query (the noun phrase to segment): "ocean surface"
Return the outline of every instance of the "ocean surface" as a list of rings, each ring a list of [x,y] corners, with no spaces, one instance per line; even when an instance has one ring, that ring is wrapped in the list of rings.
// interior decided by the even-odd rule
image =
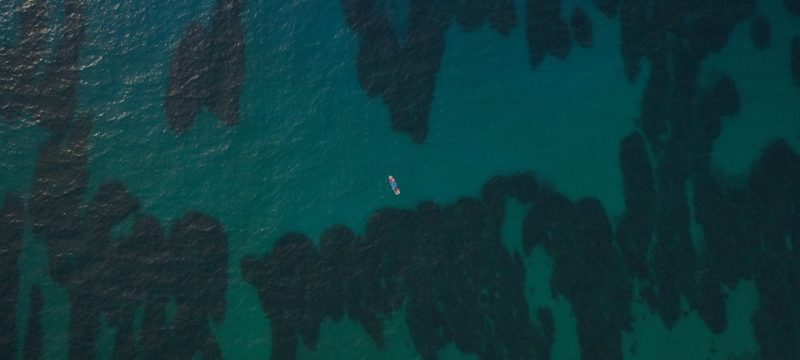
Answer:
[[[0,359],[132,358],[319,359],[800,359],[800,47],[800,3],[792,0],[727,1],[609,0],[295,0],[5,0],[0,3],[0,192]],[[395,197],[385,179],[395,176],[403,193]]]

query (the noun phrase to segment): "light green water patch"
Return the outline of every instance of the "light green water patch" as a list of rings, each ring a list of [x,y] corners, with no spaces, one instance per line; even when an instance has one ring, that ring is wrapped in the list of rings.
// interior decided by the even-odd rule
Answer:
[[[735,356],[758,352],[758,346],[755,340],[750,319],[758,304],[758,294],[754,283],[742,281],[729,294],[725,305],[728,323],[725,331],[720,334],[713,334],[695,312],[691,312],[679,320],[672,329],[667,329],[657,314],[653,312],[642,302],[636,302],[632,309],[634,316],[633,333],[624,333],[623,339],[625,359],[643,359],[664,360],[676,358],[722,360]]]
[[[231,280],[227,294],[227,305],[226,320],[221,327],[214,327],[214,333],[218,336],[223,354],[226,359],[268,359],[271,349],[271,335],[269,322],[261,307],[255,288],[245,282],[238,272],[231,275]]]
[[[735,174],[746,173],[768,143],[777,139],[786,139],[800,152],[800,89],[793,83],[790,68],[790,46],[791,38],[800,35],[800,22],[785,10],[783,2],[778,0],[759,1],[759,9],[769,20],[772,31],[771,46],[765,50],[757,50],[752,44],[749,38],[750,21],[741,23],[734,29],[727,46],[719,54],[713,54],[704,62],[704,82],[712,82],[723,74],[727,74],[734,80],[741,99],[741,111],[732,117],[724,119],[722,132],[716,143],[711,163],[728,173]]]

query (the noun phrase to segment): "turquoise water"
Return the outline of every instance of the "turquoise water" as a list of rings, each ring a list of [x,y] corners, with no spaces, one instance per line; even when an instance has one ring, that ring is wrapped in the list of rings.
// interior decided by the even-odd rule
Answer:
[[[619,159],[620,141],[635,129],[649,68],[633,84],[624,78],[619,17],[606,18],[590,2],[563,0],[565,19],[575,5],[581,5],[592,19],[594,46],[588,50],[574,46],[564,62],[549,56],[533,71],[529,66],[523,1],[514,2],[519,24],[506,37],[484,26],[470,33],[451,25],[445,36],[446,49],[438,74],[425,143],[412,143],[406,134],[392,131],[386,106],[377,98],[368,98],[358,82],[356,59],[360,38],[346,23],[338,1],[247,1],[243,18],[246,30],[246,77],[241,95],[240,124],[228,127],[206,108],[186,132],[177,135],[166,127],[163,100],[174,46],[192,21],[210,24],[215,0],[127,1],[113,3],[85,1],[86,40],[80,54],[79,109],[92,115],[93,125],[89,143],[89,195],[107,180],[119,179],[141,203],[140,211],[159,218],[165,226],[192,209],[220,219],[229,243],[227,303],[224,322],[211,325],[225,359],[265,359],[272,349],[269,321],[259,304],[258,292],[242,277],[240,262],[244,256],[268,253],[283,234],[296,230],[317,242],[326,227],[340,223],[363,235],[370,215],[384,207],[412,209],[426,199],[448,205],[463,196],[479,197],[484,184],[493,176],[530,171],[572,200],[595,196],[615,225],[625,209]],[[719,73],[729,74],[736,82],[742,104],[740,113],[726,119],[710,160],[716,172],[741,179],[771,140],[785,137],[797,152],[800,145],[800,89],[793,85],[788,65],[790,38],[800,35],[800,21],[785,11],[780,0],[758,4],[772,24],[772,47],[757,52],[749,41],[749,21],[736,25],[725,48],[704,61],[699,81],[713,81]],[[713,334],[696,314],[687,312],[670,330],[642,301],[634,302],[632,328],[622,334],[625,359],[722,359],[759,351],[749,317],[758,306],[759,292],[751,280],[727,290],[728,327],[722,334]],[[44,358],[67,358],[70,309],[66,290],[47,276],[48,248],[31,231],[26,229],[19,266],[21,277],[17,322],[20,335],[26,333],[30,287],[36,285],[44,289]],[[349,319],[324,321],[316,349],[298,345],[298,359],[418,359],[402,309],[385,319],[386,347],[377,347],[359,325]],[[552,359],[580,359],[575,314],[566,298],[549,294],[553,257],[539,247],[525,257],[525,295],[532,315],[539,306],[549,307],[554,314],[556,332]],[[0,190],[30,194],[38,152],[48,133],[27,122],[0,121]],[[509,250],[524,253],[520,245],[525,207],[509,200],[501,238]],[[96,349],[99,358],[111,358],[115,329],[105,323]],[[451,343],[437,353],[441,359],[474,359]],[[396,198],[384,183],[387,174],[397,177],[403,192]],[[113,231],[126,234],[131,225],[129,221]]]

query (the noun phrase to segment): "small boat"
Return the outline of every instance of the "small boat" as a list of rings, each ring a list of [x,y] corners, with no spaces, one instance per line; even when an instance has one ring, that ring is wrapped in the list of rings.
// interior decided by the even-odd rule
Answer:
[[[394,177],[390,175],[389,177],[388,175],[388,181],[395,195],[400,195],[400,190]]]

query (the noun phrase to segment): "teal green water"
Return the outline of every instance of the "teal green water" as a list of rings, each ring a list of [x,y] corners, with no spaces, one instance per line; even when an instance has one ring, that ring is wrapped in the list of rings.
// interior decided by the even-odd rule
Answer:
[[[451,26],[446,39],[447,48],[438,77],[427,142],[418,146],[389,128],[387,109],[378,99],[368,99],[358,83],[355,61],[359,38],[345,25],[339,1],[251,1],[247,3],[247,76],[241,102],[241,124],[229,128],[205,111],[187,132],[177,135],[166,128],[162,99],[173,46],[191,21],[209,18],[214,1],[123,1],[113,5],[96,1],[88,2],[87,44],[82,52],[80,106],[95,117],[90,152],[91,180],[89,193],[105,180],[120,179],[142,203],[142,210],[167,222],[194,208],[222,220],[230,242],[230,275],[226,321],[215,330],[227,359],[266,359],[270,351],[268,320],[259,306],[256,291],[242,279],[238,261],[246,254],[264,254],[284,232],[300,231],[315,239],[330,225],[342,223],[362,234],[368,216],[380,207],[413,207],[424,199],[448,204],[461,196],[476,196],[491,175],[531,170],[573,199],[591,195],[600,199],[613,220],[623,211],[618,141],[634,129],[646,73],[633,85],[623,78],[618,19],[605,19],[594,7],[585,6],[595,28],[594,48],[587,50],[575,47],[566,62],[549,58],[533,72],[529,67],[523,27],[518,25],[507,38],[485,28],[468,33]],[[782,135],[798,146],[800,91],[792,85],[787,65],[789,38],[800,30],[799,24],[771,0],[761,10],[773,20],[773,47],[757,54],[749,43],[746,23],[736,28],[727,48],[706,62],[703,74],[727,73],[737,80],[743,102],[742,111],[725,125],[712,161],[723,172],[744,173],[767,142]],[[685,317],[670,331],[643,306],[635,309],[634,331],[625,335],[626,358],[670,359],[669,350],[680,345],[688,358],[718,358],[757,350],[748,318],[759,298],[753,284],[743,283],[730,291],[728,331],[713,336],[696,316]],[[299,349],[299,359],[410,359],[416,356],[401,311],[386,321],[387,348],[378,350],[360,327],[348,320],[323,323],[321,340],[317,350]],[[69,311],[64,290],[46,277],[46,248],[28,233],[23,244],[21,308],[26,309],[30,285],[40,284],[45,292],[46,358],[66,358]],[[553,307],[557,331],[553,359],[578,359],[575,319],[566,300],[549,296],[550,258],[539,249],[526,259],[528,300],[531,310],[543,304]],[[37,128],[0,123],[0,190],[29,191],[36,155],[45,135]],[[519,248],[520,225],[524,212],[510,203],[503,235],[507,246]],[[397,177],[404,194],[394,197],[384,184],[387,173]],[[451,345],[440,352],[442,359],[470,359]],[[23,309],[18,321],[23,330],[27,320]],[[108,342],[97,350],[108,355]],[[518,14],[525,13],[517,1]]]

